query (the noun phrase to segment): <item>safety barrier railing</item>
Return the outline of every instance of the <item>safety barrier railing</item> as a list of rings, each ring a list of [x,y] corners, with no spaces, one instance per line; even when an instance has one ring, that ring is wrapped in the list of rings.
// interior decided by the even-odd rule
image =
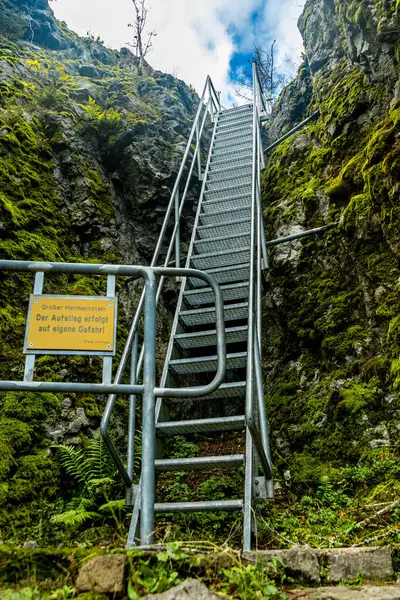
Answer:
[[[198,178],[202,180],[202,170],[201,155],[207,118],[208,114],[212,123],[216,115],[221,109],[219,96],[214,87],[211,78],[207,76],[175,184],[173,188],[161,230],[150,266],[156,268],[161,256],[161,251],[165,242],[172,217],[174,224],[172,234],[169,234],[169,243],[162,267],[166,268],[171,265],[171,260],[174,253],[176,269],[181,267],[181,218],[192,178],[196,165]],[[128,459],[126,468],[114,443],[107,432],[117,397],[117,393],[110,393],[101,424],[101,433],[120,473],[127,487],[127,502],[132,503],[134,435],[136,404],[135,395],[131,394],[129,400],[129,414]],[[139,353],[139,326],[143,311],[145,295],[143,291],[138,304],[114,380],[115,385],[120,383],[128,367],[129,357],[131,358],[129,367],[130,371],[130,380],[132,385],[136,383],[143,367],[144,355],[143,347]],[[161,276],[157,286],[156,299],[158,305],[164,283],[164,276]],[[190,155],[194,139],[196,144],[190,161]],[[188,167],[185,183],[184,176]]]
[[[143,396],[142,416],[142,461],[141,496],[143,500],[141,520],[141,538],[146,539],[152,534],[154,523],[155,466],[155,410],[156,398],[168,397],[173,398],[192,398],[206,396],[216,390],[224,380],[226,368],[226,356],[223,300],[220,288],[213,277],[195,269],[182,269],[121,265],[123,266],[93,264],[10,261],[0,260],[0,271],[23,272],[35,273],[34,295],[42,295],[45,274],[62,273],[96,275],[107,275],[107,296],[115,295],[115,277],[124,276],[144,279],[144,294],[143,383],[139,385],[136,381],[129,384],[111,383],[112,357],[106,356],[103,360],[103,383],[54,382],[34,381],[34,367],[35,355],[27,355],[24,381],[0,381],[0,390],[9,391],[26,391],[64,393],[79,393],[123,395],[135,396],[139,394]],[[179,388],[160,388],[156,386],[156,318],[158,283],[157,278],[186,277],[203,279],[212,290],[215,298],[218,367],[215,376],[208,385]],[[115,462],[128,487],[132,482],[115,446],[110,438],[108,429],[111,410],[108,402],[107,417],[102,420],[101,433],[111,451]],[[130,416],[128,443],[134,443],[134,421]],[[139,322],[137,322],[131,338],[135,340],[133,356],[137,351],[137,334]],[[132,471],[133,459],[133,450],[128,446],[128,469]]]
[[[252,173],[252,207],[250,249],[249,317],[248,324],[248,352],[246,382],[246,422],[262,468],[267,481],[267,492],[271,496],[273,492],[272,487],[272,468],[264,397],[262,375],[261,334],[261,303],[262,269],[268,267],[268,257],[262,215],[260,180],[261,169],[265,167],[261,138],[261,123],[260,118],[269,110],[262,90],[256,66],[253,62],[253,150]],[[245,550],[250,548],[251,540],[251,530],[247,526],[244,533],[244,546]],[[245,511],[252,511],[252,503],[248,501],[245,504]],[[251,522],[250,514],[245,522]]]

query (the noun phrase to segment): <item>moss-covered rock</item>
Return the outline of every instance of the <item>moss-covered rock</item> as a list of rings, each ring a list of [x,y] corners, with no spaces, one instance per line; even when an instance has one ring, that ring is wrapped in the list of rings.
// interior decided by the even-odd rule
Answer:
[[[119,52],[106,49],[100,40],[79,37],[55,19],[47,0],[2,0],[0,6],[0,258],[5,259],[138,264],[148,263],[148,254],[152,252],[183,152],[181,144],[187,136],[198,99],[195,92],[173,77],[153,70],[148,64],[139,72],[137,59],[126,49]],[[61,398],[49,394],[0,394],[0,539],[11,538],[15,541],[34,538],[45,542],[54,532],[50,526],[51,515],[62,510],[63,502],[71,498],[71,490],[64,490],[54,444],[58,442],[81,443],[98,427],[105,399],[93,396]],[[22,351],[29,295],[33,290],[33,278],[30,274],[0,273],[0,379],[22,380],[24,368]],[[44,381],[100,381],[102,364],[98,357],[44,357],[37,358],[35,378]],[[105,277],[49,276],[45,277],[44,292],[53,294],[104,295],[106,288]],[[121,354],[132,312],[136,307],[140,291],[136,285],[118,280],[119,305],[117,361]],[[55,532],[61,540],[63,534],[59,527]],[[118,438],[125,444],[124,434],[119,433]]]
[[[400,122],[399,117],[397,39],[379,34],[383,17],[398,27],[395,2],[361,2],[320,0],[307,3],[300,23],[311,73],[308,85],[312,89],[307,107],[293,118],[290,101],[304,85],[304,69],[284,93],[271,119],[271,130],[276,137],[319,108],[320,117],[271,153],[263,179],[263,202],[268,237],[273,238],[340,220],[340,226],[321,237],[310,237],[272,250],[264,317],[265,340],[264,361],[267,401],[277,475],[282,486],[272,520],[280,531],[296,530],[295,540],[317,543],[319,534],[337,544],[351,539],[349,522],[357,520],[356,509],[378,495],[381,501],[393,499],[400,488],[395,458],[399,441],[399,312],[399,187],[398,183]],[[318,517],[314,512],[325,496],[331,508]],[[389,530],[397,518],[391,513],[385,522]],[[284,506],[288,525],[278,511]],[[303,518],[303,531],[294,523]]]

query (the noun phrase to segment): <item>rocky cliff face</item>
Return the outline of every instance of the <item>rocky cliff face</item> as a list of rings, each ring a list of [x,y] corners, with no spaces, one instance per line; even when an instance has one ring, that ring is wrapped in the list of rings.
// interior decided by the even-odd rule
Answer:
[[[4,0],[0,5],[0,258],[108,263],[149,264],[170,195],[184,151],[198,100],[196,93],[181,81],[145,66],[139,71],[137,60],[128,50],[110,51],[99,41],[79,38],[56,20],[46,0]],[[63,399],[53,395],[21,394],[9,393],[0,398],[0,527],[9,534],[13,527],[24,530],[26,515],[45,509],[59,491],[59,460],[53,460],[50,446],[56,442],[76,443],[98,425],[103,400],[92,396]],[[21,379],[23,371],[22,347],[27,298],[32,289],[32,277],[0,274],[0,378]],[[60,364],[48,356],[37,361],[37,377],[61,381],[67,377],[88,380],[99,374],[100,361],[76,357]],[[46,293],[87,294],[104,293],[104,280],[82,277],[47,277]],[[140,292],[132,283],[119,289],[122,304],[119,319],[119,336],[123,339],[129,317]],[[17,506],[10,521],[9,505]]]
[[[359,515],[355,506],[397,498],[400,488],[396,455],[400,439],[399,367],[400,337],[399,266],[400,248],[399,178],[400,172],[400,100],[399,61],[400,39],[399,3],[392,0],[308,0],[299,22],[305,45],[304,62],[295,81],[284,90],[267,127],[270,142],[319,108],[321,116],[293,138],[283,143],[270,157],[262,180],[265,217],[269,239],[339,221],[339,227],[320,237],[310,237],[272,250],[264,317],[265,331],[264,361],[268,410],[281,488],[276,516],[278,530],[289,516],[282,517],[282,506],[290,499],[290,517],[295,539],[316,541],[322,535],[342,544],[352,538],[343,534]],[[393,523],[390,516],[379,527]]]
[[[269,239],[340,220],[340,226],[321,237],[308,238],[272,250],[264,309],[264,374],[277,484],[277,500],[261,508],[260,541],[273,546],[307,542],[317,546],[368,542],[368,538],[397,541],[396,513],[388,512],[383,521],[372,520],[372,530],[352,529],[356,522],[371,515],[368,506],[383,505],[400,496],[398,453],[400,425],[400,240],[399,183],[400,167],[399,0],[308,0],[299,24],[305,41],[305,57],[296,80],[284,90],[266,127],[270,142],[319,108],[321,116],[293,138],[284,143],[270,156],[262,179],[265,220]],[[46,0],[0,0],[0,256],[21,259],[146,263],[150,258],[192,119],[197,96],[180,81],[146,67],[142,73],[129,51],[108,51],[99,41],[79,38],[55,20]],[[66,508],[60,496],[59,460],[54,460],[51,445],[62,440],[74,443],[86,438],[99,421],[102,400],[94,397],[60,398],[51,394],[4,394],[0,400],[0,526],[4,535],[19,541],[32,536],[45,543],[50,516]],[[0,274],[1,377],[22,377],[21,348],[31,278],[20,276],[11,279]],[[61,365],[48,356],[37,361],[37,377],[59,380],[72,376],[83,380],[100,365],[77,356]],[[58,277],[47,281],[46,293],[103,293],[103,284],[94,279]],[[233,482],[225,476],[202,482],[203,489],[221,499],[232,495]],[[131,286],[120,290],[123,308],[118,325],[122,335],[138,292]],[[216,532],[224,517],[198,520],[198,525]],[[185,490],[180,480],[168,488],[169,500]],[[187,443],[197,452],[194,444],[178,438],[177,446]]]

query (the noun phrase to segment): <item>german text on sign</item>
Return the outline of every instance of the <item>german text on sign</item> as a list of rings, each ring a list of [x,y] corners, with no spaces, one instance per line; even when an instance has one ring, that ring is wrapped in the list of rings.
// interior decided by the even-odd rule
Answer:
[[[115,344],[117,299],[113,297],[52,296],[32,295],[30,299],[28,322],[25,343],[25,352],[46,352],[57,351],[94,353],[115,354]]]

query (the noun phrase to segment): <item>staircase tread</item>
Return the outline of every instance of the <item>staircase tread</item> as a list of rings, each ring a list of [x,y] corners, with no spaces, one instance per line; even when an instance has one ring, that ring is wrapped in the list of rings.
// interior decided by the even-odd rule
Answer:
[[[250,266],[249,263],[240,263],[242,264],[235,265],[231,265],[220,267],[214,267],[210,269],[205,269],[204,271],[208,274],[212,274],[222,272],[226,272],[230,270],[235,270],[241,268],[247,268]]]
[[[247,182],[232,186],[228,186],[224,187],[224,190],[231,190],[251,185],[251,180],[252,178],[250,176],[250,183]],[[208,188],[205,193],[207,194],[218,191],[214,189]]]
[[[217,203],[223,201],[223,202],[227,202],[235,200],[245,199],[247,198],[251,199],[251,192],[247,192],[249,193],[240,194],[236,196],[232,196],[225,198],[219,199],[203,200],[202,206],[203,205],[209,206],[215,203]],[[243,207],[244,208],[247,206],[251,207],[251,203]]]
[[[216,140],[220,140],[222,136],[226,136],[228,139],[231,135],[234,137],[242,135],[244,136],[248,135],[252,135],[253,131],[252,129],[251,122],[247,124],[239,126],[241,127],[236,126],[230,127],[232,128],[227,127],[221,130],[217,129],[216,134]]]
[[[247,237],[250,235],[251,231],[246,231],[248,232],[237,234],[223,236],[219,236],[214,238],[198,239],[195,240],[194,244],[204,244],[211,243],[219,241],[223,241],[233,239],[238,239],[243,237]]]
[[[243,163],[240,165],[236,165],[225,168],[216,168],[214,169],[212,164],[211,162],[209,173],[212,174],[234,170],[239,168],[243,168],[252,167],[252,162],[245,163],[241,162]]]
[[[216,252],[208,253],[194,255],[193,254],[191,258],[197,260],[197,259],[210,258],[216,256],[222,256],[228,254],[232,254],[232,249],[228,250],[225,250]],[[235,253],[249,251],[251,247],[247,246],[245,247],[240,247],[236,249],[235,248]]]
[[[194,296],[203,294],[213,290],[212,289],[212,288],[207,286],[203,288],[194,290],[187,290],[184,292],[184,296]],[[240,282],[242,283],[234,284],[224,284],[220,286],[221,291],[240,288],[243,287],[248,287],[249,283],[247,282]]]
[[[209,335],[209,336],[216,335],[216,329],[198,332],[193,332],[174,335],[174,340],[187,339],[192,339],[197,337]],[[247,325],[242,325],[244,326],[233,327],[225,329],[225,333],[244,331],[247,331]]]
[[[179,315],[189,316],[189,315],[193,314],[214,312],[216,307],[212,306],[214,307],[203,308],[199,309],[199,308],[180,311]],[[225,306],[224,305],[224,310],[232,310],[240,308],[248,307],[250,303],[246,302],[242,302]],[[203,290],[204,292],[204,287]]]
[[[202,231],[206,230],[208,231],[213,229],[214,228],[218,228],[223,227],[229,225],[234,225],[238,224],[251,223],[251,218],[243,220],[244,219],[239,219],[231,221],[221,224],[222,223],[218,223],[207,225],[199,226],[197,227],[197,231],[201,230]]]
[[[235,211],[245,210],[251,208],[251,204],[246,205],[232,208],[229,208],[222,210],[211,211],[207,213],[203,213],[199,216],[201,217],[206,216],[208,219],[210,216],[217,215],[221,215],[221,213],[231,213]],[[224,223],[224,224],[229,223],[229,221],[225,222]]]
[[[214,356],[197,357],[181,359],[175,359],[169,361],[169,365],[186,365],[198,363],[218,360],[218,355],[212,355]],[[243,358],[247,357],[247,352],[242,352],[238,353],[226,354],[227,361],[237,358]]]

